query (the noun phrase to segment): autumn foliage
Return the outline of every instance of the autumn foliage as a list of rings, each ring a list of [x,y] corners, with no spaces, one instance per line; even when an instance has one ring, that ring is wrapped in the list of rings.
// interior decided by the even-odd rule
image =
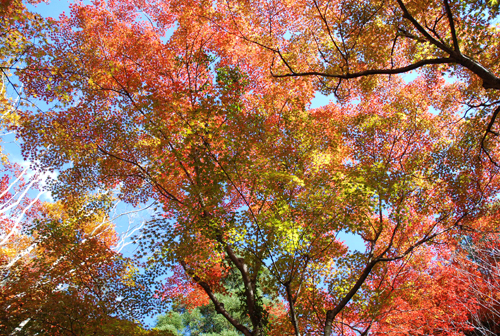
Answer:
[[[3,273],[1,327],[38,332],[50,323],[61,334],[144,332],[131,317],[116,311],[152,312],[152,301],[138,299],[141,294],[189,311],[209,304],[241,335],[468,335],[498,333],[498,254],[498,223],[500,179],[499,135],[498,2],[482,0],[300,1],[150,1],[115,0],[71,3],[70,12],[46,21],[29,13],[20,2],[4,5],[3,14],[16,6],[24,15],[4,14],[16,23],[12,30],[4,29],[1,69],[7,86],[15,88],[14,76],[22,85],[19,105],[2,92],[3,125],[22,139],[22,154],[40,172],[57,172],[56,180],[45,187],[57,201],[38,205],[28,219],[17,250],[0,255],[2,264],[14,267]],[[157,208],[135,239],[138,248],[130,259],[113,250],[119,239],[109,217],[111,195],[136,207],[152,202]],[[330,96],[330,103],[316,109],[310,103],[319,91]],[[239,298],[239,313],[226,309],[222,300],[230,296]],[[2,223],[2,233],[11,230],[8,217]],[[23,246],[33,246],[29,253],[19,259]],[[5,191],[10,180],[6,176],[0,184]],[[353,249],[352,239],[363,242]]]

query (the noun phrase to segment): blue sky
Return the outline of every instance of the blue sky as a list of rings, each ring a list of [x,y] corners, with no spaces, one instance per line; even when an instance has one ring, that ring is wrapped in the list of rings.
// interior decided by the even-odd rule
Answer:
[[[49,17],[56,18],[64,12],[69,13],[69,1],[63,0],[51,0],[47,3],[41,3],[37,5],[32,5],[28,4],[27,7],[31,10],[38,13],[44,17]]]

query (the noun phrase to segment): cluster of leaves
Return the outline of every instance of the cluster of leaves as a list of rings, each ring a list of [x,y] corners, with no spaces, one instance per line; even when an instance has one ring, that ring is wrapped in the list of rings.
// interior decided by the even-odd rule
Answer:
[[[0,257],[1,301],[0,329],[4,334],[19,333],[27,334],[48,333],[55,335],[89,335],[93,334],[110,335],[117,333],[131,335],[140,334],[143,330],[140,326],[122,319],[133,314],[133,297],[130,288],[130,282],[134,281],[134,273],[131,263],[112,250],[116,240],[114,229],[105,216],[108,199],[73,199],[68,203],[40,203],[16,230],[2,225],[1,232],[13,232],[2,246]],[[123,329],[127,332],[118,332]]]

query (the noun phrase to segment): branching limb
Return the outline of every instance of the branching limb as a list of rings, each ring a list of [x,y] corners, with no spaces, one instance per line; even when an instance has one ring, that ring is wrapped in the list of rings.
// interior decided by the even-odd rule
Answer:
[[[332,324],[334,319],[354,296],[364,283],[374,267],[377,264],[378,260],[370,260],[366,265],[355,284],[351,289],[335,307],[334,309],[327,311],[325,324],[324,331],[324,336],[330,336],[332,332]]]
[[[492,130],[494,124],[498,115],[500,112],[500,106],[498,106],[495,110],[492,115],[489,123],[483,137],[481,141],[481,150],[485,152],[491,163],[493,163],[495,166],[500,168],[500,166],[491,156],[489,152],[486,148],[485,145],[485,141],[487,137],[490,133],[494,135],[495,136],[499,136],[500,134],[497,132]]]
[[[295,301],[291,292],[290,284],[290,280],[284,284],[286,291],[287,296],[287,300],[289,304],[290,314],[291,321],[294,328],[295,334],[296,336],[300,336],[300,330],[298,326],[298,323],[295,311],[295,304],[294,306]]]
[[[289,66],[291,73],[283,74],[272,74],[273,76],[278,78],[289,77],[312,76],[318,76],[331,78],[346,79],[352,79],[372,75],[384,75],[399,74],[408,72],[419,68],[426,65],[437,64],[444,64],[457,63],[451,58],[446,58],[442,57],[444,58],[439,58],[422,60],[406,66],[396,68],[388,69],[374,69],[357,72],[353,73],[339,74],[330,74],[317,71],[297,72],[293,71]]]
[[[452,37],[453,41],[454,48],[457,53],[460,54],[460,50],[457,35],[453,17],[450,6],[448,2],[448,0],[444,0],[444,3],[449,24]]]
[[[252,283],[249,275],[247,266],[242,259],[238,258],[230,246],[222,240],[222,237],[218,237],[219,242],[224,246],[224,249],[232,262],[238,269],[242,277],[245,289],[245,293],[249,314],[254,328],[259,328],[260,322],[255,313],[255,283]]]
[[[252,336],[252,334],[245,326],[240,323],[230,315],[224,307],[224,304],[219,301],[211,289],[208,283],[203,281],[196,275],[188,269],[185,262],[181,261],[180,263],[184,270],[197,284],[201,286],[210,299],[214,305],[215,309],[217,313],[223,315],[235,328],[241,332],[246,336]]]
[[[364,283],[376,265],[381,262],[388,262],[401,259],[407,256],[411,253],[418,247],[440,235],[458,226],[461,221],[468,215],[468,213],[464,213],[447,229],[431,234],[431,233],[435,226],[432,227],[430,232],[409,247],[402,253],[394,257],[384,257],[384,254],[388,251],[387,249],[376,258],[369,260],[353,287],[351,289],[333,309],[327,311],[324,330],[324,336],[330,336],[332,332],[332,324],[335,318],[344,308],[354,296]]]

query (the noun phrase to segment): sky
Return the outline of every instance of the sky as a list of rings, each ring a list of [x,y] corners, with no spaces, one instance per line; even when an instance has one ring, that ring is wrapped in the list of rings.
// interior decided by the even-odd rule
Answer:
[[[69,7],[70,1],[64,0],[50,0],[50,2],[42,3],[36,5],[32,5],[28,4],[27,7],[31,10],[38,13],[47,19],[49,17],[56,18],[65,11],[69,15]]]

